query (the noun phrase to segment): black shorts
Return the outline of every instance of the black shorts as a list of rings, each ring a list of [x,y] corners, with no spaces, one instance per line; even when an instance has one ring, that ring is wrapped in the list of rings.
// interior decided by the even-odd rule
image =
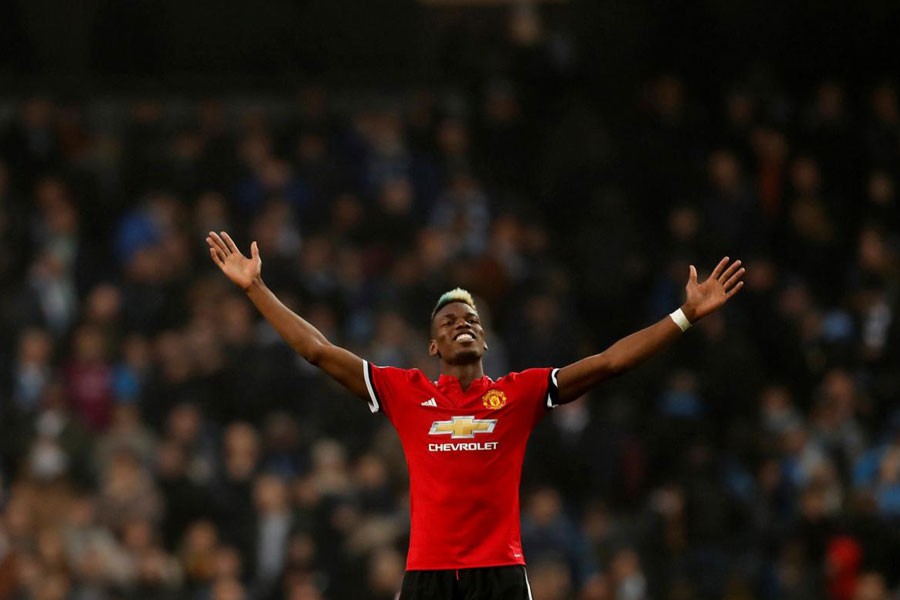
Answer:
[[[453,570],[406,571],[398,600],[533,600],[524,566],[518,565],[504,566]]]

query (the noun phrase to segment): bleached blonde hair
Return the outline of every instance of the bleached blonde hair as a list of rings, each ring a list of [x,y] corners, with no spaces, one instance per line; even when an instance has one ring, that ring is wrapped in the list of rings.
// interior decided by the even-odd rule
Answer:
[[[450,303],[459,302],[466,304],[477,312],[477,308],[475,304],[474,299],[470,292],[464,289],[458,287],[442,294],[438,300],[431,314],[432,321],[439,310]]]

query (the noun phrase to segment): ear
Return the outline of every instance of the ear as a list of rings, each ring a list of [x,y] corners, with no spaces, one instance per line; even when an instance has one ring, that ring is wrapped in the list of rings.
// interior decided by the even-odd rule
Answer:
[[[434,357],[440,357],[440,356],[437,344],[435,340],[431,339],[429,343],[428,352],[429,356]]]
[[[488,351],[488,346],[487,342],[484,342],[483,347],[484,351]]]

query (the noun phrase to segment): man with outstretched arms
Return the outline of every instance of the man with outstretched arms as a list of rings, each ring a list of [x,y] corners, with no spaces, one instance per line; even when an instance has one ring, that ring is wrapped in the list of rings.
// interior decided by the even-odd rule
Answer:
[[[604,351],[560,368],[533,368],[492,380],[483,373],[482,358],[487,346],[475,304],[470,294],[458,288],[441,295],[432,313],[428,354],[439,359],[441,376],[432,382],[420,371],[373,365],[343,348],[331,344],[316,328],[282,304],[261,279],[261,261],[256,241],[251,244],[249,258],[242,254],[228,234],[210,232],[207,239],[212,259],[231,281],[243,289],[263,316],[296,352],[368,403],[371,412],[383,412],[399,433],[410,471],[411,535],[401,600],[453,600],[465,598],[531,600],[520,538],[519,486],[526,443],[531,431],[549,409],[576,399],[606,379],[624,373],[665,349],[696,321],[720,308],[743,287],[741,262],[723,258],[705,281],[699,283],[696,269],[691,265],[686,288],[686,302],[669,316],[614,343]]]

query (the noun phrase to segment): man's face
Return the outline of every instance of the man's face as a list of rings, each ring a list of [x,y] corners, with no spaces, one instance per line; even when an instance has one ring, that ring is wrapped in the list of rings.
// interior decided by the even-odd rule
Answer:
[[[439,357],[448,364],[464,364],[480,360],[486,348],[483,330],[477,312],[470,306],[462,302],[452,302],[439,310],[432,321],[431,328],[431,339],[429,347],[429,355]]]

